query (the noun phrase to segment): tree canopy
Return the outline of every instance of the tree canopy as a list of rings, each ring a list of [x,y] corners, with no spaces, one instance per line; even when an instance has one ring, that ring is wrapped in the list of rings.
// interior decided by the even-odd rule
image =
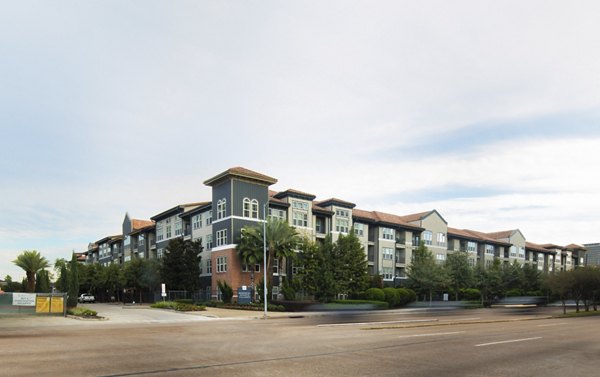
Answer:
[[[40,253],[35,250],[24,250],[13,262],[14,264],[21,268],[25,271],[27,280],[26,291],[29,292],[34,292],[35,288],[36,279],[36,275],[39,271],[49,267],[49,263]]]

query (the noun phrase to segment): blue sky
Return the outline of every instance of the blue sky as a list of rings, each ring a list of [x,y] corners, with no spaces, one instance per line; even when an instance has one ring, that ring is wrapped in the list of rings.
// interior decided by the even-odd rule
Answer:
[[[274,190],[293,188],[314,193],[320,200],[333,196],[355,202],[359,208],[405,214],[436,208],[453,227],[490,231],[519,228],[531,242],[560,244],[600,242],[600,175],[600,27],[596,17],[600,8],[596,1],[456,1],[399,2],[395,1],[299,1],[295,2],[147,1],[27,1],[3,3],[0,8],[0,275],[23,276],[11,262],[23,250],[36,249],[51,261],[86,249],[88,242],[118,233],[126,210],[135,218],[148,218],[177,204],[209,199],[210,191],[201,182],[232,166],[242,166],[279,178]]]

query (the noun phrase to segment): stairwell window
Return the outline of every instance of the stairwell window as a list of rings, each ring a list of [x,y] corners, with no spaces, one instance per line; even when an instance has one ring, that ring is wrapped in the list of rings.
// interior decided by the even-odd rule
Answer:
[[[222,199],[217,201],[217,220],[222,219],[226,217],[226,199],[224,198]]]
[[[216,232],[217,242],[216,246],[219,247],[227,244],[227,229],[223,229]]]
[[[254,199],[244,198],[243,201],[243,217],[250,218],[258,219],[258,200]]]

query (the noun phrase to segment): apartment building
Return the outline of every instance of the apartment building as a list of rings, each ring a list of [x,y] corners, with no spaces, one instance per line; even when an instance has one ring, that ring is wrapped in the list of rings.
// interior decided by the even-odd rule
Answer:
[[[218,298],[217,280],[227,281],[234,289],[234,294],[240,286],[255,286],[262,277],[262,265],[250,266],[242,265],[236,251],[243,227],[260,225],[267,216],[286,221],[302,235],[316,242],[323,242],[328,235],[335,241],[341,235],[353,231],[363,245],[370,275],[382,275],[385,284],[395,286],[402,285],[414,250],[422,241],[433,254],[438,263],[444,263],[449,253],[463,251],[468,253],[470,265],[490,266],[496,258],[505,263],[519,262],[535,265],[542,271],[553,271],[573,268],[583,263],[585,248],[577,245],[562,247],[555,245],[541,245],[527,242],[522,232],[517,229],[492,233],[448,227],[448,223],[436,209],[406,216],[358,209],[354,203],[333,197],[317,201],[316,195],[294,189],[276,191],[269,189],[278,179],[241,167],[233,167],[203,182],[212,189],[211,201],[181,204],[166,210],[146,220],[131,219],[126,213],[121,235],[106,237],[90,244],[87,254],[87,263],[123,263],[134,258],[162,258],[170,240],[177,238],[200,240],[203,246],[200,273],[201,286],[208,297]],[[297,266],[283,262],[281,266],[275,261],[273,268],[274,294],[278,293],[279,278],[295,273]]]
[[[586,255],[585,256],[585,265],[590,265],[599,266],[600,264],[600,243],[590,243],[588,244],[584,244],[583,246],[587,251]]]

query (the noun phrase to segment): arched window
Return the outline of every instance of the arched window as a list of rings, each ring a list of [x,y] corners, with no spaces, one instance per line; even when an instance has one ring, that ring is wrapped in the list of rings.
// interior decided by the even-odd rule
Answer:
[[[259,218],[259,214],[258,216],[259,211],[259,207],[258,200],[254,199],[251,202],[251,217],[257,219]]]
[[[251,217],[251,202],[249,198],[244,198],[243,201],[243,217]]]
[[[217,220],[225,218],[226,208],[226,199],[224,198],[222,199],[217,201]]]

